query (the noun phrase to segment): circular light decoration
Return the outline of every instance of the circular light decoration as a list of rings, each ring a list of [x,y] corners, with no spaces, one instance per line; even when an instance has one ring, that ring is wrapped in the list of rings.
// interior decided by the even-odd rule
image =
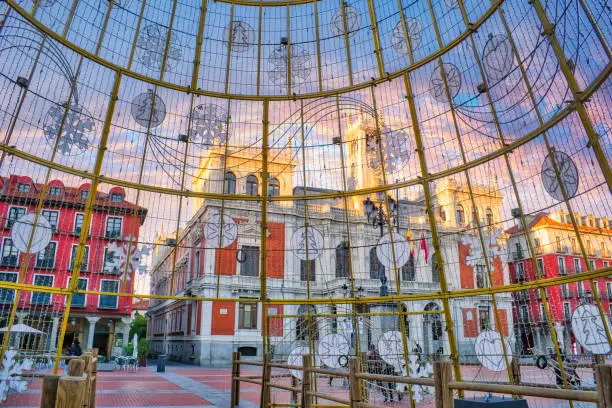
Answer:
[[[238,20],[234,20],[232,24],[232,30],[231,43],[232,51],[239,52],[244,52],[248,50],[253,46],[255,33],[253,29],[247,22]],[[226,26],[224,33],[224,40],[229,43],[230,39],[230,27]]]
[[[350,347],[349,341],[343,335],[332,333],[333,334],[328,334],[322,337],[319,342],[317,348],[318,357],[320,362],[331,368],[341,368],[341,357],[348,354]]]
[[[489,34],[488,41],[487,41],[483,50],[483,63],[488,76],[492,79],[497,80],[502,80],[512,71],[514,64],[514,59],[510,42],[505,35],[497,35]]]
[[[36,226],[35,223],[36,213],[32,212],[31,213],[24,215],[14,222],[11,232],[11,237],[14,246],[22,252],[26,252],[30,241],[30,235],[32,239],[30,247],[30,253],[37,253],[46,248],[50,241],[52,235],[53,229],[49,221],[44,216],[40,215],[36,221]]]
[[[406,25],[411,51],[414,51],[419,45],[422,39],[422,27],[418,20],[414,18],[406,18]],[[408,48],[406,42],[406,38],[403,25],[401,21],[399,21],[392,30],[392,47],[397,52],[404,55],[408,55]]]
[[[410,246],[406,238],[394,231],[392,235],[389,233],[385,234],[379,241],[376,248],[376,254],[381,264],[387,268],[393,269],[394,265],[393,260],[393,255],[395,255],[395,265],[398,269],[408,262],[410,255]],[[393,245],[391,245],[391,235],[393,240]]]
[[[563,184],[568,198],[572,198],[577,192],[579,184],[579,177],[577,167],[569,155],[561,151],[554,151],[554,158],[559,174],[558,178],[553,165],[550,154],[546,156],[541,168],[542,180],[544,187],[551,197],[559,201],[565,200],[561,189],[560,180]]]
[[[349,36],[353,35],[360,29],[361,19],[361,15],[355,7],[349,6],[344,6],[344,13],[346,16],[346,31]],[[338,9],[330,21],[330,26],[332,33],[336,36],[344,35],[345,29],[344,22],[344,18],[343,14],[342,9]]]
[[[194,107],[192,114],[192,139],[196,142],[200,142],[208,146],[217,145],[225,145],[228,135],[227,128],[228,116],[225,110],[219,106],[214,104],[201,104]]]
[[[268,73],[271,81],[282,88],[287,88],[288,67],[287,48],[291,49],[291,86],[299,85],[306,81],[310,76],[312,71],[312,58],[310,54],[300,46],[292,45],[289,47],[285,45],[280,45],[273,50],[269,57],[270,69]]]
[[[144,65],[149,68],[157,70],[161,70],[164,63],[164,58],[166,51],[167,29],[157,24],[152,24],[144,27],[140,33],[136,45],[139,50],[138,55],[138,60]],[[180,43],[173,32],[168,46],[165,67],[165,71],[170,71],[177,65],[181,58],[182,52]]]
[[[166,105],[162,98],[158,95],[154,95],[153,90],[149,90],[138,95],[132,100],[131,107],[131,114],[136,122],[143,127],[147,128],[149,127],[154,128],[162,124],[165,119],[166,113]]]
[[[71,104],[67,111],[67,103],[60,105],[53,104],[46,113],[43,129],[44,134],[48,142],[53,146],[57,143],[57,150],[64,155],[77,155],[82,153],[87,150],[92,143],[93,136],[95,133],[95,123],[90,113],[83,107],[77,104]]]
[[[500,334],[497,331],[487,330],[480,333],[477,338],[475,344],[476,357],[484,367],[492,371],[501,371],[506,369],[506,361],[504,355],[504,351]],[[512,355],[512,351],[508,341],[506,341],[505,344],[507,357]]]
[[[611,350],[606,333],[604,322],[597,306],[590,304],[585,304],[577,307],[572,315],[572,331],[577,339],[583,347],[594,354],[607,354]]]
[[[313,260],[318,258],[322,254],[324,239],[322,234],[318,229],[308,226],[310,227],[302,227],[297,229],[292,235],[291,240],[291,244],[294,253],[300,260]]]
[[[238,228],[236,223],[230,216],[226,215],[223,216],[223,223],[220,222],[221,218],[219,214],[215,214],[210,217],[204,228],[204,235],[207,242],[207,246],[213,248],[224,248],[232,244],[236,240],[238,232]]]
[[[303,355],[307,355],[311,353],[308,346],[299,346],[292,350],[287,359],[287,364],[293,366],[299,366],[303,367]],[[290,373],[296,378],[301,380],[303,376],[303,370],[294,369],[290,369]]]
[[[430,85],[429,90],[433,98],[437,101],[443,103],[448,102],[444,81],[442,77],[442,72],[439,65],[433,70],[430,79]],[[461,87],[461,73],[455,65],[450,63],[443,63],[444,71],[449,90],[450,98],[453,99],[458,93]]]
[[[380,357],[387,363],[393,366],[397,372],[401,372],[405,367],[404,351],[403,347],[402,334],[398,331],[387,331],[382,334],[377,344]]]

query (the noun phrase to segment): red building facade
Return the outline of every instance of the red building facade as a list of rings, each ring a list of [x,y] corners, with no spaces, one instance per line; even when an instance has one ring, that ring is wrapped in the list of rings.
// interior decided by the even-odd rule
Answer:
[[[64,288],[69,286],[91,184],[86,184],[76,187],[65,186],[61,180],[51,180],[43,194],[44,184],[35,183],[29,176],[11,175],[0,179],[0,214],[2,218],[0,232],[0,281],[16,282],[21,268],[25,271],[22,283]],[[138,262],[137,246],[140,227],[144,222],[147,210],[125,200],[125,191],[119,187],[113,187],[106,193],[98,191],[94,203],[94,210],[80,271],[78,288],[84,290],[129,293],[133,291],[135,267]],[[127,297],[75,294],[72,301],[67,331],[63,345],[57,345],[59,322],[65,308],[66,296],[37,292],[22,292],[18,300],[16,322],[22,322],[47,333],[45,344],[37,344],[36,347],[52,350],[59,346],[64,347],[75,338],[79,338],[84,347],[98,347],[102,353],[110,355],[113,346],[127,340],[132,309],[132,299]],[[28,256],[17,248],[12,238],[13,228],[20,218],[36,211],[42,198],[41,216],[47,219],[52,228],[51,240],[44,249]],[[0,289],[0,304],[2,319],[7,320],[12,305],[15,300],[15,290]]]
[[[563,212],[540,213],[528,220],[530,233],[535,247],[537,267],[542,278],[579,274],[586,271],[607,268],[612,264],[612,225],[608,218],[589,215],[574,214],[587,255],[589,266],[585,261],[569,215]],[[514,292],[513,312],[517,339],[524,353],[533,347],[542,352],[553,345],[550,336],[550,329],[539,290],[525,290]],[[593,292],[589,281],[583,281],[551,286],[545,289],[555,330],[560,343],[565,352],[581,353],[585,351],[576,343],[571,328],[571,315],[580,304],[593,302]],[[509,272],[512,283],[529,282],[537,279],[536,269],[530,256],[524,233],[520,228],[514,227],[506,231],[510,236],[508,242],[510,255]],[[612,277],[602,277],[593,280],[606,315],[612,316]]]

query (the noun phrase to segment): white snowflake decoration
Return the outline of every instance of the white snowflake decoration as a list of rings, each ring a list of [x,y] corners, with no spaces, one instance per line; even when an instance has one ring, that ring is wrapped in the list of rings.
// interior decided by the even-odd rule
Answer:
[[[152,69],[160,70],[162,67],[166,50],[167,29],[157,24],[152,24],[143,28],[138,38],[136,45],[140,51],[138,57],[139,61],[144,65]],[[172,34],[167,50],[165,70],[170,71],[177,65],[181,58],[182,52],[180,44],[174,33]]]
[[[409,52],[406,41],[406,35],[403,24],[400,20],[393,29],[392,32],[392,46],[396,52],[407,56]],[[422,39],[422,28],[420,22],[414,18],[406,18],[406,27],[408,39],[410,42],[410,50],[413,51],[418,47]]]
[[[23,377],[19,377],[23,372],[32,369],[33,363],[31,359],[25,359],[17,360],[17,350],[8,349],[5,353],[4,361],[0,370],[0,402],[6,401],[9,392],[14,392],[21,393],[26,391],[28,383]]]
[[[472,234],[464,234],[461,239],[461,243],[464,245],[470,245],[470,249],[469,254],[466,258],[466,264],[474,268],[483,265],[484,257],[479,236]],[[502,238],[502,232],[500,228],[494,228],[490,231],[483,231],[483,236],[485,247],[488,247],[487,256],[491,262],[494,258],[499,257],[504,262],[503,258],[506,254],[502,247],[498,243],[498,239]]]
[[[419,356],[412,354],[408,355],[408,373],[405,372],[405,367],[402,371],[402,375],[419,378],[429,378],[433,373],[433,366],[428,362],[422,361]],[[412,396],[415,402],[421,402],[425,396],[433,395],[433,387],[418,385],[412,385]]]
[[[218,145],[224,145],[228,139],[227,124],[228,116],[224,109],[217,105],[213,104],[201,104],[194,107],[192,114],[192,136],[195,143],[199,142],[207,146]]]
[[[383,152],[383,158],[385,161],[385,172],[389,174],[399,172],[408,163],[412,149],[411,146],[411,141],[407,133],[402,130],[394,131],[386,127],[382,132],[383,135],[380,141],[380,147]],[[368,165],[371,169],[380,171],[380,156],[377,138],[374,136],[367,139]]]
[[[296,45],[290,45],[291,55],[291,86],[299,85],[307,80],[310,76],[313,68],[312,67],[311,55],[301,47]],[[268,74],[272,82],[283,89],[287,88],[288,81],[288,63],[287,46],[281,45],[273,50],[269,57],[271,68]]]
[[[125,278],[128,282],[131,278],[131,274],[139,269],[140,263],[141,253],[137,246],[137,242],[135,238],[128,236],[124,238],[122,242],[112,242],[107,248],[107,253],[104,265],[104,272],[117,274],[121,273],[121,279]]]
[[[84,107],[72,103],[66,113],[67,102],[63,104],[51,106],[47,112],[43,127],[43,131],[49,144],[54,146],[58,137],[59,139],[57,150],[64,155],[77,155],[82,153],[88,149],[91,143],[90,136],[95,133],[95,123],[90,115]]]

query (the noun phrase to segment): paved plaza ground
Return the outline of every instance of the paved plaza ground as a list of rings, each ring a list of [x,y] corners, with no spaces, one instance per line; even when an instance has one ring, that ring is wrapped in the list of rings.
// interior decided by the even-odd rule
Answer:
[[[155,373],[155,367],[140,368],[136,371],[99,372],[98,378],[96,408],[135,407],[143,407],[160,408],[164,407],[183,408],[205,407],[226,408],[230,407],[231,369],[215,369],[184,365],[171,364],[166,367],[166,373]],[[19,394],[12,394],[0,406],[8,408],[39,407],[40,402],[41,380],[35,380],[30,383],[26,392]],[[502,373],[493,373],[481,367],[467,366],[461,368],[464,380],[485,380],[502,381],[507,377]],[[254,408],[259,406],[260,389],[257,384],[242,383],[240,408]],[[540,370],[534,367],[522,367],[522,381],[553,384],[554,380],[552,372],[548,370]],[[319,391],[348,399],[348,390],[344,387],[340,378],[335,379],[330,388],[328,378],[318,378]],[[528,398],[530,408],[545,407],[568,407],[567,402],[534,398]],[[383,406],[397,408],[409,407],[408,402],[385,403],[375,386],[371,386],[371,400]],[[290,392],[280,391],[271,394],[272,402],[281,403],[291,402]],[[417,404],[417,408],[430,408],[434,405],[430,396]],[[580,374],[587,384],[592,382],[591,370],[581,370]],[[259,374],[254,369],[247,370],[243,369],[241,375],[245,376]],[[291,385],[288,377],[273,380],[280,384]],[[576,404],[575,407],[587,407],[595,404]]]

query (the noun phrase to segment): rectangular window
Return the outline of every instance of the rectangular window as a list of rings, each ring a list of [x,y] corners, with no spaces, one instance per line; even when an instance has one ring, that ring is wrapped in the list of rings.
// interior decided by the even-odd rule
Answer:
[[[529,310],[527,305],[522,305],[521,308],[521,318],[523,322],[528,322],[529,320]]]
[[[609,261],[604,261],[603,264],[603,268],[608,268],[609,266]]]
[[[535,261],[537,261],[537,266],[541,277],[545,277],[546,275],[544,268],[543,258],[539,258]]]
[[[118,274],[121,272],[116,265],[116,261],[119,255],[105,247],[104,253],[103,266],[103,273],[110,274]]]
[[[242,254],[242,259],[244,259],[240,266],[240,275],[245,276],[251,276],[255,277],[259,276],[259,247],[253,246],[244,246],[241,248]]]
[[[59,211],[47,210],[42,210],[41,215],[45,217],[49,222],[53,228],[53,232],[57,232],[58,230],[58,225]]]
[[[574,269],[574,273],[581,273],[580,260],[581,259],[575,258],[573,259]]]
[[[300,277],[301,281],[315,281],[315,269],[316,267],[315,260],[311,260],[307,261],[305,260],[301,260],[300,263]]]
[[[19,183],[18,186],[18,192],[22,193],[26,193],[30,192],[30,188],[31,188],[30,184],[23,183]]]
[[[9,304],[13,303],[14,298],[15,294],[15,290],[3,288],[0,288],[0,304]],[[6,282],[10,282],[14,283],[17,282],[18,274],[16,273],[0,272],[0,281]]]
[[[570,303],[566,302],[564,302],[563,305],[564,313],[564,317],[567,321],[571,320],[571,312]]]
[[[488,276],[487,274],[485,265],[477,265],[476,268],[476,287],[479,288],[483,288],[488,287]]]
[[[123,200],[123,199],[122,195],[117,193],[113,193],[112,195],[111,193],[111,202],[117,203],[121,203]]]
[[[540,320],[542,321],[546,321],[546,313],[544,308],[544,304],[542,303],[540,303]]]
[[[83,199],[87,199],[88,197],[89,191],[87,190],[82,190],[81,193],[81,198]]]
[[[31,299],[31,305],[47,305],[51,304],[51,293],[33,292]],[[54,275],[34,275],[33,285],[42,286],[53,287]]]
[[[117,238],[121,237],[122,221],[122,217],[107,217],[106,228],[105,233],[105,237],[110,239]]]
[[[589,265],[591,270],[595,270],[596,268],[595,264],[595,260],[589,260]]]
[[[87,271],[88,265],[89,251],[89,247],[85,245],[80,270],[83,271]],[[72,270],[74,266],[74,261],[76,257],[76,253],[77,251],[78,245],[72,245],[71,256],[70,266],[70,270]]]
[[[578,296],[580,297],[584,296],[584,291],[583,282],[577,282]]]
[[[11,238],[4,238],[3,241],[2,254],[2,258],[0,262],[0,266],[13,266],[11,267],[17,266],[19,253],[18,249],[14,246]]]
[[[478,308],[479,320],[479,324],[480,332],[488,330],[490,325],[490,314],[489,307],[480,307]]]
[[[524,265],[522,262],[517,264],[517,275],[516,277],[518,281],[523,281],[525,280]]]
[[[247,303],[239,302],[239,329],[257,329],[257,303]]]
[[[77,213],[75,216],[74,230],[72,231],[76,234],[80,234],[82,229],[84,217],[84,214],[80,213]]]
[[[26,213],[26,208],[24,207],[9,207],[9,212],[6,223],[6,228],[11,228],[15,222],[16,221]]]
[[[609,281],[606,285],[607,291],[607,296],[609,300],[612,300],[612,283],[610,282]]]
[[[73,293],[73,295],[71,303],[71,307],[77,307],[82,308],[86,306],[86,294],[80,293]],[[84,278],[78,278],[77,290],[87,290],[88,279]],[[71,278],[69,278],[68,285],[69,287]]]
[[[103,295],[99,295],[99,301],[98,308],[103,309],[117,309],[118,305],[118,296]],[[101,280],[100,289],[101,292],[119,293],[119,281],[113,280]]]
[[[59,187],[55,187],[51,186],[49,190],[49,196],[57,197],[61,196],[61,188]]]
[[[44,250],[37,253],[36,263],[36,267],[38,268],[53,269],[55,266],[55,258],[57,246],[57,242],[50,241]]]
[[[559,275],[566,275],[565,261],[564,257],[558,257],[558,263]]]
[[[569,298],[570,296],[568,284],[563,284],[561,285],[562,297],[565,298]]]

